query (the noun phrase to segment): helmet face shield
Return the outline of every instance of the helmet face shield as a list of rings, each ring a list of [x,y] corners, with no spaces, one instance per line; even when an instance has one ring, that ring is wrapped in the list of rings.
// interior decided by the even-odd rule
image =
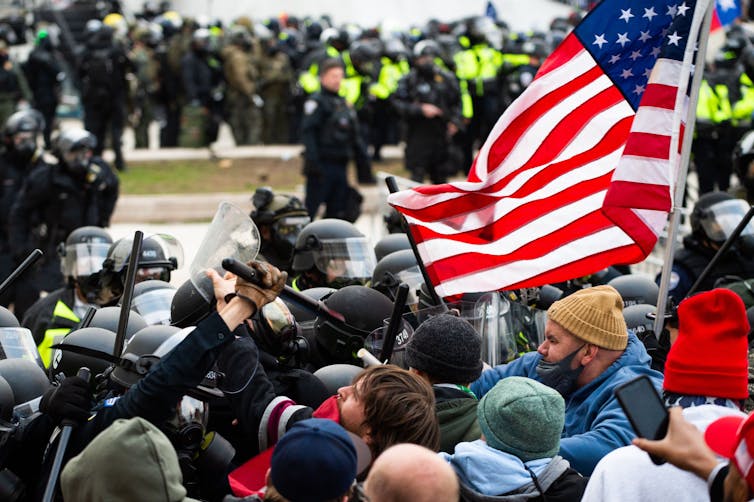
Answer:
[[[270,334],[283,341],[291,339],[296,335],[298,330],[296,321],[286,304],[279,298],[277,298],[273,301],[263,306],[261,310],[261,315],[264,320],[265,329],[269,330]]]
[[[364,282],[371,278],[376,262],[374,252],[372,248],[364,237],[353,237],[344,239],[330,240],[321,240],[321,247],[317,252],[314,260],[316,268],[321,272],[326,275],[328,283],[333,283],[340,279],[353,279]]]
[[[165,325],[170,325],[171,306],[173,298],[177,290],[169,288],[162,288],[149,291],[134,297],[132,307],[135,311],[139,313],[148,325],[154,325],[158,324]]]
[[[702,228],[709,239],[715,242],[722,242],[732,235],[734,230],[742,220],[749,208],[746,202],[740,199],[733,199],[731,200],[725,200],[712,205],[705,211],[700,221]],[[749,222],[742,232],[741,236],[754,235],[754,223]]]
[[[44,369],[44,367],[32,335],[29,329],[25,328],[9,327],[4,327],[0,329],[0,360],[7,359],[27,359],[34,362]]]
[[[65,246],[65,255],[63,259],[63,274],[68,277],[86,277],[100,271],[106,258],[110,244],[102,242],[97,243],[82,243],[70,244]]]
[[[285,241],[290,244],[291,251],[294,247],[299,234],[304,227],[311,221],[308,215],[301,215],[297,216],[286,216],[281,218],[274,222],[272,226],[277,239]]]

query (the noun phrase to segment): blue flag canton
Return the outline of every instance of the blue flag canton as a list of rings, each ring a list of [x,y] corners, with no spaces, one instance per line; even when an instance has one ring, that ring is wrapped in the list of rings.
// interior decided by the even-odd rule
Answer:
[[[575,34],[635,110],[637,109],[652,70],[658,57],[681,61],[687,44],[696,0],[635,0],[630,2],[615,0],[602,0],[575,29]]]
[[[716,11],[721,25],[727,26],[733,23],[733,21],[741,15],[740,0],[716,0]]]

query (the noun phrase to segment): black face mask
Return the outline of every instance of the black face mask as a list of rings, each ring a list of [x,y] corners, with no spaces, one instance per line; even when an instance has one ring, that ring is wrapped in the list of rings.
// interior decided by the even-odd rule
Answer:
[[[434,66],[433,62],[429,61],[431,62],[420,63],[422,64],[417,64],[416,67],[419,73],[424,76],[432,76],[434,73]]]
[[[575,388],[576,380],[583,370],[583,366],[579,365],[576,369],[571,369],[571,363],[576,354],[586,345],[586,343],[558,362],[551,363],[541,359],[537,365],[536,370],[541,382],[557,391],[564,397],[568,396]]]

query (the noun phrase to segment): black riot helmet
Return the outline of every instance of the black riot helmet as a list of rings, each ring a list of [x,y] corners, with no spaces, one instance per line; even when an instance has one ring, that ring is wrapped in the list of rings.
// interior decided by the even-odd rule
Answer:
[[[72,284],[77,284],[89,303],[95,303],[99,288],[99,274],[110,247],[113,241],[109,233],[102,228],[93,226],[84,226],[72,231],[58,250],[61,260],[61,267],[63,275]]]
[[[650,335],[655,336],[654,329],[654,318],[648,317],[648,313],[654,316],[656,309],[655,305],[643,304],[635,304],[623,308],[623,315],[628,329],[633,331],[636,336],[641,340]]]
[[[178,288],[172,299],[170,310],[170,314],[171,324],[180,328],[194,326],[211,313],[212,309],[212,305],[208,303],[199,291],[194,285],[191,280],[187,280]]]
[[[7,308],[0,306],[0,328],[9,327],[20,327],[20,324],[16,317]]]
[[[388,298],[375,290],[361,286],[347,286],[331,294],[323,301],[329,308],[343,315],[345,320],[345,324],[333,322],[324,317],[318,317],[315,323],[315,338],[318,351],[327,360],[327,364],[338,363],[362,364],[356,355],[359,349],[364,347],[364,340],[374,330],[383,328],[385,320],[389,318],[392,312],[393,304]]]
[[[140,315],[148,325],[162,324],[166,325],[170,324],[172,300],[176,293],[176,288],[168,283],[160,280],[149,280],[138,283],[134,287],[132,305],[132,309]]]
[[[608,284],[616,289],[622,297],[624,309],[630,306],[644,304],[655,306],[659,295],[659,288],[656,283],[647,277],[632,274],[617,277],[609,281]]]
[[[378,78],[379,67],[378,62],[382,51],[381,42],[378,40],[361,40],[353,43],[349,49],[349,52],[352,64],[359,74],[374,78]]]
[[[724,192],[711,192],[703,195],[698,199],[690,216],[690,222],[693,235],[699,240],[721,245],[731,236],[734,230],[742,220],[749,208],[748,204],[740,199],[736,199]],[[754,224],[749,222],[734,245],[745,254],[750,255],[754,250]]]
[[[313,323],[317,317],[316,313],[302,307],[293,301],[286,302],[288,308],[293,315],[296,321],[300,324],[309,322]],[[335,292],[337,289],[325,287],[316,287],[301,291],[302,294],[314,300],[318,301]]]
[[[267,257],[271,249],[283,262],[290,262],[297,239],[303,228],[311,222],[309,215],[298,197],[281,194],[275,194],[270,187],[261,187],[256,190],[252,200],[254,208],[250,215],[260,232],[262,239],[262,246],[260,251]]]
[[[10,386],[13,392],[15,405],[19,405],[40,397],[50,387],[50,383],[44,371],[40,366],[31,360],[18,358],[0,360],[0,377],[4,378]]]
[[[337,219],[323,219],[309,223],[299,234],[294,251],[292,266],[294,272],[299,273],[317,271],[322,278],[322,283],[311,285],[337,287],[353,284],[365,284],[371,277],[376,262],[373,250],[366,239],[352,223]]]
[[[159,347],[172,336],[182,330],[174,326],[155,325],[146,327],[135,333],[126,346],[121,357],[122,361],[114,369],[110,376],[113,381],[125,388],[129,388],[145,376],[149,369],[159,361],[159,357],[150,357],[157,353]]]
[[[104,307],[96,310],[94,315],[88,327],[98,327],[115,333],[119,324],[121,308],[112,306],[110,307]],[[146,322],[137,312],[131,311],[128,317],[125,336],[125,340],[129,340],[134,334],[134,333],[147,326]]]
[[[322,42],[330,45],[340,52],[341,52],[348,48],[350,41],[350,36],[347,30],[344,29],[328,28],[323,30],[320,38]]]
[[[754,196],[754,129],[745,133],[736,144],[732,155],[734,172],[738,178],[740,183],[744,186],[750,198]]]
[[[405,249],[387,255],[378,262],[374,270],[371,283],[371,287],[382,293],[389,298],[394,300],[399,286],[404,283],[409,286],[409,295],[406,302],[407,307],[418,304],[418,295],[417,291],[424,282],[423,276],[417,262],[415,255],[411,249]]]
[[[90,369],[92,375],[103,373],[111,364],[108,360],[93,355],[76,352],[76,348],[80,347],[109,355],[113,353],[116,337],[116,333],[107,329],[91,326],[71,332],[63,338],[54,351],[49,370],[51,377],[61,372],[67,376],[75,376],[81,367],[86,367]]]
[[[183,258],[183,249],[179,242],[172,236],[165,234],[156,234],[145,238],[142,242],[141,254],[137,262],[136,283],[155,279],[170,282],[170,273],[181,266]],[[120,297],[123,291],[125,275],[133,244],[132,238],[123,238],[113,243],[103,264],[102,277],[102,287],[114,298]]]
[[[13,409],[15,405],[15,399],[13,391],[6,379],[0,376],[0,421],[8,422],[12,419]]]
[[[95,136],[87,130],[80,128],[73,128],[61,131],[54,143],[53,152],[63,166],[72,174],[79,178],[83,179],[87,173],[93,151],[97,144]]]
[[[31,160],[34,155],[37,151],[37,142],[39,134],[44,130],[45,122],[43,117],[39,111],[32,109],[28,109],[16,112],[7,119],[3,131],[3,139],[6,149],[10,153],[18,160],[25,163]]]
[[[407,234],[403,233],[391,233],[378,241],[374,246],[375,256],[378,263],[380,261],[386,256],[394,252],[402,250],[411,249],[411,245]]]

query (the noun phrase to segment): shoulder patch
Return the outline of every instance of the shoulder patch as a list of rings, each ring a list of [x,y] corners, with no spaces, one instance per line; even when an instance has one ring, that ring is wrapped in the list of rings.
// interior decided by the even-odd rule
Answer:
[[[304,103],[304,112],[307,116],[308,115],[312,114],[317,109],[318,105],[317,101],[310,99]]]
[[[113,397],[105,400],[103,404],[103,407],[112,407],[118,401],[119,397]]]

